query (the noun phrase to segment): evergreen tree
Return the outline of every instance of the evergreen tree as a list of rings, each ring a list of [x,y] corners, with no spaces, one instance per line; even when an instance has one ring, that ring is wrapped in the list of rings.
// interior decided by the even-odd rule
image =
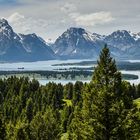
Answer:
[[[140,119],[139,100],[134,100],[134,98],[138,98],[140,94],[140,83],[138,86],[132,85],[128,82],[122,81],[121,77],[121,73],[117,71],[117,68],[114,60],[110,56],[109,50],[106,45],[101,53],[99,61],[97,66],[95,69],[92,81],[88,85],[88,83],[77,82],[74,84],[70,83],[64,86],[60,84],[50,83],[45,86],[40,86],[38,81],[35,80],[31,81],[27,78],[22,77],[18,78],[14,76],[4,79],[0,79],[0,140],[59,140],[57,139],[66,140],[134,140],[140,140]]]
[[[27,101],[26,110],[26,117],[29,122],[31,122],[31,121],[33,117],[33,102],[31,98],[30,97]]]
[[[98,65],[95,69],[93,76],[92,85],[93,83],[95,96],[93,103],[94,104],[93,111],[95,111],[95,114],[93,114],[93,118],[94,118],[96,123],[99,125],[97,130],[95,130],[95,138],[97,139],[102,139],[109,140],[113,134],[113,132],[116,126],[116,119],[119,119],[115,116],[118,116],[120,112],[117,111],[121,108],[121,75],[117,70],[115,63],[114,59],[113,61],[110,55],[109,49],[105,46],[102,51],[100,57],[99,62],[98,60]],[[96,138],[96,134],[98,134],[100,130],[101,134],[101,136],[97,136],[97,138]]]
[[[28,140],[28,133],[26,132],[28,125],[26,123],[19,121],[16,123],[16,127],[14,128],[15,130],[13,138],[13,140]]]
[[[138,84],[137,89],[137,97],[140,98],[140,84]]]
[[[73,84],[71,83],[69,83],[65,85],[64,90],[64,98],[66,99],[70,99],[70,101],[73,97]]]
[[[71,119],[72,111],[72,106],[70,105],[65,104],[63,110],[61,112],[61,124],[62,130],[61,130],[64,134],[67,130],[68,125],[69,127],[69,123]]]
[[[58,139],[58,135],[60,131],[59,124],[56,119],[55,114],[51,108],[47,108],[46,112],[43,114],[40,112],[39,111],[31,122],[30,126],[31,134],[31,139],[34,140],[54,140]]]
[[[0,119],[0,140],[5,140],[6,135],[6,131],[4,123],[3,124],[1,117]]]
[[[134,109],[133,102],[129,108],[130,109],[126,108],[124,101],[124,96],[126,99],[126,97],[130,100],[132,99],[131,98],[128,93],[128,95],[123,96],[124,94],[122,90],[122,86],[121,73],[117,71],[117,68],[115,62],[111,57],[110,54],[109,50],[106,45],[102,51],[98,63],[97,67],[95,69],[91,83],[88,85],[86,85],[85,90],[83,96],[83,104],[80,117],[81,117],[83,121],[81,121],[83,127],[82,132],[77,135],[84,138],[82,139],[109,140],[113,139],[115,140],[134,139],[138,138],[139,133],[138,132],[138,122],[132,116],[132,118],[127,117],[131,114],[132,110],[134,114],[135,107]],[[130,135],[131,131],[135,131],[136,136],[138,137],[134,137],[134,135]],[[75,133],[80,126],[77,123],[77,127],[75,127]],[[127,126],[131,126],[132,130],[127,129]],[[75,114],[73,121],[77,119]],[[129,122],[130,120],[132,124],[129,124]],[[136,127],[132,127],[133,124]],[[79,137],[75,139],[79,140]],[[130,132],[128,135],[128,131]],[[69,130],[72,130],[72,126],[71,129]]]
[[[74,86],[73,93],[73,104],[75,105],[80,102],[81,98],[82,94],[81,96],[83,88],[83,84],[84,83],[77,81]]]

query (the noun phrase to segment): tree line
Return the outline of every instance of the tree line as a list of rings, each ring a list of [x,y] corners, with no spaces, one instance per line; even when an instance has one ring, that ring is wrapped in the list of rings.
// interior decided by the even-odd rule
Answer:
[[[132,85],[128,82],[122,80],[122,75],[117,69],[115,61],[110,56],[109,50],[106,45],[101,53],[99,58],[97,67],[95,69],[91,82],[89,83],[76,82],[75,84],[69,83],[65,85],[52,83],[49,83],[45,86],[40,85],[38,81],[34,79],[31,81],[28,77],[24,77],[18,78],[14,76],[9,78],[0,80],[0,140],[140,140],[140,111],[136,104],[133,103],[134,99],[140,98],[140,84],[136,86]]]

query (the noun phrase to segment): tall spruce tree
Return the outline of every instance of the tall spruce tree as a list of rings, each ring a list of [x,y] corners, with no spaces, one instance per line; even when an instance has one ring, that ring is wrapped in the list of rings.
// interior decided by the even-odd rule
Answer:
[[[93,77],[92,83],[94,87],[94,94],[95,98],[93,102],[94,106],[93,109],[95,113],[93,114],[93,118],[95,118],[95,122],[99,124],[99,128],[96,130],[95,128],[95,136],[99,131],[102,133],[98,136],[94,138],[98,139],[96,138],[102,139],[109,140],[113,134],[114,129],[116,126],[116,119],[120,112],[118,111],[121,107],[121,100],[120,102],[121,96],[121,73],[117,71],[116,65],[115,64],[115,60],[112,59],[110,55],[109,48],[108,50],[107,46],[106,44],[101,53],[100,58],[98,62],[98,66],[96,67],[94,72]]]
[[[27,100],[26,111],[26,117],[29,122],[30,123],[33,118],[33,103],[32,98],[30,98]]]
[[[122,83],[121,74],[117,69],[115,62],[110,55],[109,48],[108,50],[107,45],[106,44],[102,51],[99,59],[97,67],[95,69],[91,83],[86,85],[83,95],[82,100],[83,98],[83,103],[81,111],[81,113],[77,113],[75,110],[74,118],[71,122],[78,122],[80,121],[76,121],[76,117],[80,115],[80,119],[82,124],[73,125],[73,124],[70,125],[69,130],[69,135],[74,136],[73,139],[77,139],[78,140],[78,137],[82,137],[83,140],[89,139],[96,140],[125,140],[138,139],[139,133],[138,124],[138,118],[136,114],[134,113],[136,112],[135,108],[132,103],[128,108],[125,102],[126,97],[127,98],[131,98],[130,94],[123,93],[122,89]],[[82,128],[82,131],[79,135],[78,131],[80,126],[86,126]],[[124,86],[123,86],[124,89],[126,87]],[[70,133],[73,133],[73,135],[71,134]],[[131,115],[134,114],[136,115]],[[73,130],[75,131],[70,131]]]

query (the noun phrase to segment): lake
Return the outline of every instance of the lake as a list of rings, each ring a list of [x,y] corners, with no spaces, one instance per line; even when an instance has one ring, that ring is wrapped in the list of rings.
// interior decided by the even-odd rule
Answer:
[[[24,67],[24,69],[22,70],[26,71],[30,71],[45,70],[43,71],[47,70],[51,70],[63,68],[70,68],[71,66],[52,66],[52,65],[64,63],[77,63],[83,61],[90,61],[90,60],[86,59],[84,60],[54,60],[44,61],[30,62],[26,62],[10,63],[0,63],[0,71],[15,71],[20,70],[17,68],[21,68]],[[89,66],[77,66],[75,65],[77,67],[91,67]],[[94,60],[91,60],[91,62],[92,61]],[[73,66],[74,68],[74,64]]]
[[[49,70],[50,71],[58,69],[67,69],[75,67],[78,68],[90,68],[91,66],[91,65],[61,65],[53,66],[57,64],[70,63],[77,63],[85,61],[94,61],[96,60],[86,59],[84,60],[54,60],[44,61],[30,62],[26,62],[10,63],[0,63],[0,71],[37,71],[42,70],[40,71],[45,71]],[[48,82],[52,82],[65,84],[69,82],[75,83],[77,81],[75,80],[56,80],[40,79],[36,79],[39,80],[40,84],[44,85],[48,83]],[[136,84],[140,83],[140,70],[135,71],[131,71],[123,70],[121,72],[124,74],[133,74],[138,75],[138,79],[134,80],[127,80],[132,84]],[[140,63],[140,60],[129,60],[125,62],[137,63],[135,62]],[[91,80],[81,80],[84,82],[88,82]],[[25,68],[23,69],[18,69],[20,68]],[[95,64],[92,66],[96,66]]]

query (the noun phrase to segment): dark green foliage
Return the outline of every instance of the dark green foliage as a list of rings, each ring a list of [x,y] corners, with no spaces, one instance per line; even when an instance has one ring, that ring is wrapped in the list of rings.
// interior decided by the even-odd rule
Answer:
[[[140,84],[138,84],[137,89],[137,98],[140,98]]]
[[[33,117],[33,102],[31,98],[28,99],[26,105],[27,103],[26,108],[26,118],[30,123]]]
[[[124,82],[122,85],[121,74],[121,73],[117,71],[117,66],[116,68],[115,62],[110,56],[109,49],[105,46],[101,53],[100,58],[98,62],[98,66],[96,67],[93,75],[93,79],[90,84],[85,86],[83,94],[83,102],[81,107],[81,111],[78,111],[76,108],[74,112],[74,117],[71,124],[69,128],[69,134],[72,138],[77,140],[82,139],[87,140],[85,139],[106,140],[112,140],[110,139],[117,140],[123,140],[136,139],[140,136],[139,131],[139,119],[137,114],[138,110],[136,108],[133,104],[132,99],[135,97],[131,94],[136,94],[134,86],[126,85]],[[134,118],[132,117],[135,116]]]
[[[60,131],[59,127],[59,123],[57,119],[56,120],[55,112],[52,112],[54,111],[50,108],[47,108],[46,112],[43,113],[39,112],[37,113],[31,123],[30,122],[31,138],[33,140],[48,140],[52,139],[53,140],[58,138],[59,131]]]
[[[81,82],[80,82],[77,81],[74,86],[73,93],[73,103],[74,105],[78,104],[81,100],[83,87],[83,83]]]
[[[0,119],[0,140],[5,140],[6,134],[6,129],[4,124],[3,123],[1,117]]]
[[[88,83],[76,82],[75,84],[69,83],[64,86],[60,84],[50,83],[45,86],[39,85],[39,82],[34,79],[31,81],[27,78],[18,78],[13,76],[9,78],[5,79],[0,79],[0,140],[69,140],[138,140],[140,137],[140,112],[138,108],[133,104],[133,100],[140,97],[140,84],[136,86],[129,83],[125,81],[122,81],[121,74],[117,69],[115,62],[110,56],[109,50],[106,46],[101,53],[98,65],[95,69],[91,83],[87,84]]]

